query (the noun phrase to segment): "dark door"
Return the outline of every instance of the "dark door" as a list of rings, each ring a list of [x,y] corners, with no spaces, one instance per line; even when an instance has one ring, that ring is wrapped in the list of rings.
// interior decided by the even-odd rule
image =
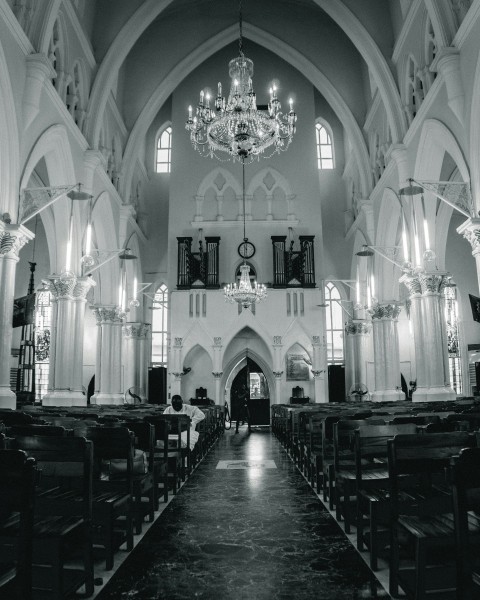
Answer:
[[[344,365],[328,365],[328,380],[329,398],[329,402],[345,402],[346,395],[345,382],[345,369]]]
[[[247,357],[247,365],[238,373],[233,382],[231,390],[232,420],[237,420],[237,414],[239,420],[247,420],[247,409],[248,407],[249,424],[253,426],[258,425],[270,425],[270,403],[268,385],[264,374],[262,370],[255,361]]]
[[[148,370],[148,401],[152,404],[167,404],[167,369],[164,367],[155,367]]]
[[[249,392],[248,379],[249,381],[248,364],[238,373],[232,383],[231,392],[231,419],[234,421],[247,421],[247,414],[246,409],[249,398]]]

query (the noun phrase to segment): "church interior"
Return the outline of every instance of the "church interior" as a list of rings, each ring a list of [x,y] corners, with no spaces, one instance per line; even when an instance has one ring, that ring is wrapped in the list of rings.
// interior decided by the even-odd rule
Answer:
[[[0,598],[57,600],[62,598],[251,600],[391,598],[472,600],[480,597],[480,39],[480,0],[0,0]]]

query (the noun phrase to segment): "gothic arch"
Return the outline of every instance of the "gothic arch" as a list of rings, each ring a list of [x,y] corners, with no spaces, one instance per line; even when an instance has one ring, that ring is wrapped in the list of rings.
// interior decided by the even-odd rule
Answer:
[[[244,35],[253,41],[269,49],[298,70],[321,92],[336,114],[347,132],[359,169],[362,196],[367,198],[372,188],[372,181],[367,148],[361,131],[349,107],[327,77],[309,60],[278,38],[254,26],[244,22]],[[124,169],[123,192],[129,190],[135,166],[135,158],[138,154],[138,149],[145,139],[146,132],[156,116],[160,108],[183,79],[209,57],[237,38],[237,26],[231,26],[201,45],[192,53],[177,64],[156,88],[143,108],[132,129],[124,153]],[[99,131],[101,127],[101,120],[96,126]]]
[[[224,360],[230,346],[236,337],[244,331],[252,331],[255,335],[263,344],[266,355],[270,364],[273,364],[273,360],[270,337],[264,329],[258,323],[253,316],[250,310],[244,310],[236,321],[237,327],[230,331],[227,336],[222,337],[222,344],[224,349],[222,355],[222,361]],[[266,363],[265,358],[264,361]]]
[[[200,184],[197,192],[197,196],[204,197],[208,189],[212,188],[215,191],[216,195],[221,194],[229,187],[232,188],[237,197],[242,195],[242,190],[240,184],[230,171],[222,167],[217,167],[208,173],[204,178]],[[219,176],[223,177],[224,182],[220,190],[218,187],[216,181]]]
[[[261,188],[264,190],[266,195],[271,195],[276,188],[281,188],[285,193],[286,198],[293,196],[290,184],[283,174],[271,167],[266,167],[256,173],[249,183],[246,192],[247,195],[253,195],[256,189]],[[272,187],[268,188],[264,181],[268,174],[272,176],[274,180]]]
[[[0,42],[0,104],[1,108],[0,113],[0,194],[1,214],[8,211],[13,221],[16,221],[18,202],[18,190],[17,185],[20,168],[20,162],[19,133],[17,123],[16,104],[13,95],[7,62]]]
[[[243,362],[244,360],[246,365],[247,350],[242,350],[229,360],[228,363],[223,365],[223,373],[220,385],[220,389],[224,391],[229,389],[234,376],[245,366]],[[270,396],[270,403],[274,402],[275,382],[273,375],[272,368],[259,354],[248,348],[248,357],[255,361],[262,370],[267,380]]]
[[[63,0],[49,0],[44,7],[38,7],[36,16],[38,20],[35,29],[36,34],[32,40],[32,43],[35,48],[38,48],[38,52],[48,56],[48,52],[51,35],[52,35],[53,27],[59,13],[59,10]]]

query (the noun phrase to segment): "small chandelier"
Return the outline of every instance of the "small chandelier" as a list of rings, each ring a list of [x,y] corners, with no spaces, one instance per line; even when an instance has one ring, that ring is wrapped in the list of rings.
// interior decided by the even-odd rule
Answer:
[[[185,128],[190,131],[190,138],[194,147],[200,154],[222,160],[216,152],[223,152],[229,155],[225,160],[248,162],[258,159],[268,149],[272,150],[266,158],[287,149],[295,132],[296,114],[293,110],[293,99],[289,100],[289,114],[282,114],[275,84],[270,90],[270,100],[267,110],[260,110],[256,104],[256,95],[252,85],[253,61],[243,55],[242,28],[242,4],[239,0],[239,56],[229,62],[229,74],[231,78],[230,92],[227,101],[222,95],[222,85],[218,82],[218,90],[213,109],[210,105],[212,98],[202,90],[200,94],[200,98],[195,117],[191,105],[188,109],[188,118]]]
[[[265,284],[259,284],[255,281],[252,286],[250,278],[250,268],[244,257],[244,261],[240,268],[241,274],[239,283],[228,284],[224,289],[224,293],[225,301],[232,303],[236,302],[240,304],[245,308],[249,308],[252,304],[259,303],[267,297],[267,292]],[[243,210],[243,243],[240,245],[239,250],[243,245],[243,250],[242,255],[245,256],[249,242],[246,236],[245,213],[245,165],[242,161],[242,188]]]

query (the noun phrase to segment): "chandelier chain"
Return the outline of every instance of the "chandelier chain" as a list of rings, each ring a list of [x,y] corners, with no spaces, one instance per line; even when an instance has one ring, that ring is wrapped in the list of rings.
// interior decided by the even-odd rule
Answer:
[[[243,23],[242,4],[242,0],[239,0],[239,55],[243,57],[244,56],[243,51]]]
[[[245,190],[245,162],[246,161],[242,160],[242,191],[243,213],[243,234],[244,242],[246,239],[246,211]]]

